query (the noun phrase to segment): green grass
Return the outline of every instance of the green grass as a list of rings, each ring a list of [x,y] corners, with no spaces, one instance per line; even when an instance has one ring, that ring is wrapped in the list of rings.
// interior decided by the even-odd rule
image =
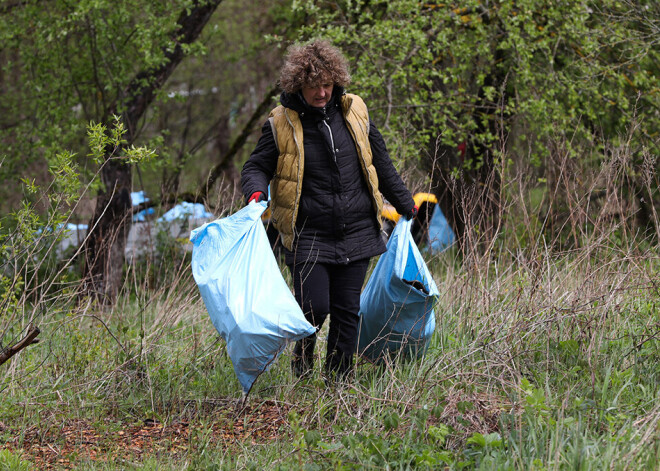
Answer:
[[[5,445],[0,458],[0,469],[34,469],[46,457],[57,466],[48,449],[58,450],[73,469],[322,469],[494,469],[547,470],[656,469],[660,456],[660,330],[659,258],[656,250],[637,253],[595,249],[563,254],[541,253],[535,260],[505,253],[482,264],[457,263],[455,252],[436,256],[428,261],[442,294],[436,309],[437,329],[424,359],[378,367],[360,361],[354,383],[327,390],[321,374],[324,344],[317,346],[317,367],[311,379],[297,383],[289,371],[290,348],[259,379],[245,404],[223,341],[219,340],[185,266],[168,289],[142,291],[135,276],[133,286],[112,310],[99,310],[84,302],[59,306],[56,300],[38,320],[41,343],[28,347],[0,368],[0,438]],[[140,447],[125,441],[128,435],[150,433]]]

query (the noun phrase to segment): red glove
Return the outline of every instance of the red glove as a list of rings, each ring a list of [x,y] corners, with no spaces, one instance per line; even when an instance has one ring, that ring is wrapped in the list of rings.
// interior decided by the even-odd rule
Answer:
[[[248,204],[253,201],[260,202],[265,200],[265,197],[263,192],[259,191],[255,192],[250,196],[250,197],[247,202]]]
[[[414,205],[412,209],[404,216],[407,220],[411,220],[415,218],[417,216],[418,212],[419,209],[417,205]]]

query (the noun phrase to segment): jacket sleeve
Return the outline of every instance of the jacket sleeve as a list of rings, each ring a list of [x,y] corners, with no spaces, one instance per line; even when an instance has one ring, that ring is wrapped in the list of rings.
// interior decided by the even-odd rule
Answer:
[[[269,121],[266,121],[262,128],[262,134],[249,158],[244,165],[241,172],[241,187],[246,203],[252,194],[259,191],[268,196],[268,186],[275,172],[279,155],[277,147]]]
[[[383,138],[373,122],[370,120],[369,133],[369,139],[373,156],[373,163],[376,169],[379,183],[379,190],[383,195],[395,208],[399,214],[404,215],[410,212],[415,204],[410,192],[407,188],[394,166],[388,152]]]

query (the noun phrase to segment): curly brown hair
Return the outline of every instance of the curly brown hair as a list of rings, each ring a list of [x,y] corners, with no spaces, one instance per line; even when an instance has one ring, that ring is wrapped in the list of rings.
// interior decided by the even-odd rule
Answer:
[[[331,82],[342,87],[347,86],[350,82],[350,76],[348,68],[348,61],[339,49],[331,45],[328,41],[316,39],[304,44],[295,44],[289,47],[285,58],[285,62],[280,74],[279,85],[285,93],[295,93],[301,90],[303,86],[316,86],[322,83]]]

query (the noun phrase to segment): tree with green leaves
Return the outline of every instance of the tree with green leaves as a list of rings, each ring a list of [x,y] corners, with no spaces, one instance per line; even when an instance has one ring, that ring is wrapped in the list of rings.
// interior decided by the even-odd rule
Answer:
[[[243,1],[181,0],[165,5],[125,1],[44,2],[36,0],[9,4],[0,10],[1,69],[0,140],[3,144],[0,173],[7,184],[1,190],[0,212],[5,214],[28,200],[45,222],[52,211],[63,211],[39,202],[25,190],[28,184],[46,189],[59,180],[55,175],[69,169],[80,197],[66,208],[67,215],[74,211],[76,219],[91,223],[84,253],[87,288],[101,299],[112,300],[121,282],[124,240],[132,211],[128,193],[134,188],[149,189],[150,205],[170,206],[184,199],[213,206],[218,201],[221,183],[231,198],[236,162],[244,158],[242,147],[252,137],[273,102],[276,72],[281,51],[276,45],[264,48],[265,36],[283,37],[295,30],[286,0],[266,4],[253,2],[247,10]],[[91,122],[96,137],[101,130],[107,137],[92,143],[95,147],[106,145],[102,159],[93,159],[88,154],[86,131]],[[136,162],[135,155],[151,157]]]
[[[572,160],[595,155],[594,166],[607,157],[607,147],[627,142],[641,167],[644,155],[658,154],[659,99],[657,85],[659,54],[657,45],[660,11],[657,2],[642,0],[591,2],[571,1],[558,3],[542,0],[492,1],[472,0],[456,3],[360,0],[347,2],[301,2],[297,5],[315,19],[304,32],[308,36],[327,36],[343,47],[354,62],[354,87],[371,102],[371,110],[386,133],[395,156],[402,161],[423,162],[443,210],[462,241],[474,230],[492,239],[499,224],[502,171],[511,160],[532,164],[533,174],[545,180],[553,173],[550,155],[559,142]],[[641,216],[660,206],[657,188],[645,189],[634,177],[630,190],[642,207]],[[657,175],[658,161],[652,171]]]
[[[113,301],[123,282],[123,257],[132,207],[130,196],[132,185],[130,161],[117,154],[115,148],[107,148],[101,168],[102,189],[97,198],[95,212],[90,222],[91,234],[87,239],[85,271],[84,275],[92,290]],[[184,57],[187,51],[197,39],[221,0],[205,2],[195,2],[183,9],[161,48],[162,57],[159,64],[151,64],[137,73],[122,92],[120,101],[115,102],[113,112],[119,112],[127,131],[122,144],[130,146],[134,142],[140,122],[156,94]]]
[[[197,39],[221,1],[186,1],[168,5],[151,4],[138,7],[134,2],[21,2],[5,7],[0,18],[0,30],[4,46],[1,52],[6,65],[0,81],[4,90],[2,137],[6,149],[2,169],[6,174],[21,173],[28,163],[45,160],[57,166],[58,149],[81,149],[86,123],[98,123],[108,135],[107,140],[95,144],[104,146],[102,162],[83,161],[81,173],[98,174],[95,207],[85,245],[85,274],[88,288],[102,299],[113,299],[122,281],[123,249],[131,213],[132,163],[133,145],[139,136],[147,111],[162,87],[184,57],[201,51]],[[120,131],[114,139],[109,134]]]

